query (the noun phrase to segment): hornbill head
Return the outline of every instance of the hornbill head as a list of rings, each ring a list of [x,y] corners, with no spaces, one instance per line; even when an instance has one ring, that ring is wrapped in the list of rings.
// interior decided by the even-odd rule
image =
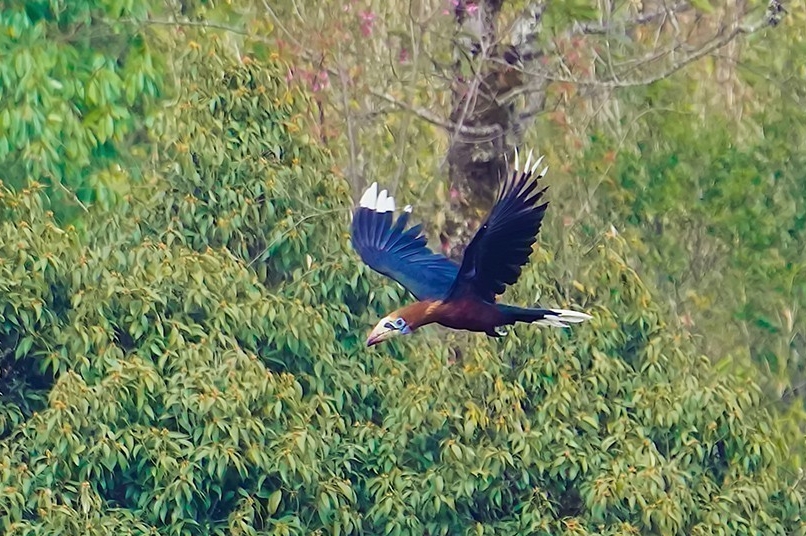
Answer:
[[[405,319],[392,313],[380,320],[370,333],[366,343],[368,347],[390,339],[399,335],[405,335],[411,333],[412,331]]]

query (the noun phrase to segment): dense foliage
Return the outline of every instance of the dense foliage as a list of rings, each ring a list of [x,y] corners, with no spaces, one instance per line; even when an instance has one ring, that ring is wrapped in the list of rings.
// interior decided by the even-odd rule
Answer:
[[[700,126],[696,123],[659,117],[647,119],[639,143],[622,153],[600,193],[600,202],[609,204],[623,226],[645,246],[636,252],[646,276],[654,278],[661,293],[671,296],[677,313],[691,330],[702,335],[704,348],[731,356],[749,355],[770,372],[769,381],[778,395],[794,385],[797,390],[806,377],[806,339],[798,308],[806,297],[803,274],[806,261],[803,245],[806,240],[806,207],[802,177],[803,154],[789,154],[789,147],[802,145],[789,119],[765,122],[767,132],[791,132],[788,136],[774,134],[737,147],[726,125]],[[686,141],[695,127],[710,140],[706,146],[694,146]],[[607,141],[596,143],[594,152],[614,149]]]
[[[621,235],[611,232],[593,249],[583,247],[584,232],[566,231],[562,264],[551,246],[539,249],[509,299],[529,304],[541,288],[540,302],[563,306],[574,303],[593,313],[594,321],[568,332],[519,327],[501,342],[433,327],[372,351],[362,345],[369,324],[404,299],[400,288],[364,267],[347,245],[351,190],[328,154],[308,132],[309,97],[286,83],[288,67],[276,59],[230,58],[230,44],[210,34],[177,36],[183,56],[170,75],[181,81],[172,88],[171,104],[143,111],[152,157],[139,162],[138,179],[109,211],[97,203],[73,226],[52,213],[54,190],[32,173],[2,181],[0,195],[0,526],[6,534],[655,534],[805,534],[803,484],[787,467],[793,440],[773,417],[756,383],[713,369],[684,333],[665,320],[665,313],[629,262],[635,251]]]
[[[159,92],[160,73],[149,44],[142,33],[122,21],[127,17],[144,17],[148,4],[144,2],[101,1],[3,2],[0,6],[0,47],[4,58],[0,65],[0,155],[4,165],[4,183],[23,188],[31,177],[53,187],[48,194],[60,216],[70,216],[90,202],[108,206],[128,189],[129,174],[121,169],[143,154],[131,155],[128,151],[132,137],[143,127],[143,110]]]

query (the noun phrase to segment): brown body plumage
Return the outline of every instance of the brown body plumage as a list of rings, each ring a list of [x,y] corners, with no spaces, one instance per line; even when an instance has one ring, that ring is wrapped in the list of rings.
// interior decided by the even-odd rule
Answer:
[[[398,309],[388,316],[395,318],[403,318],[412,331],[428,324],[435,323],[453,329],[461,329],[495,335],[495,326],[500,326],[506,324],[506,318],[496,305],[482,302],[471,298],[445,301],[439,300],[431,300],[419,301]]]

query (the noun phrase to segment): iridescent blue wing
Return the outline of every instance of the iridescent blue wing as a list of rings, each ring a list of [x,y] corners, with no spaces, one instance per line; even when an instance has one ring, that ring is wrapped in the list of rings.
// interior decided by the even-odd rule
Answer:
[[[543,178],[548,168],[536,173],[542,157],[531,166],[531,151],[523,169],[519,169],[517,151],[514,165],[500,190],[496,202],[486,220],[476,233],[466,249],[454,288],[450,292],[451,297],[470,294],[489,302],[495,301],[497,295],[503,293],[506,286],[516,282],[529,258],[543,219],[548,203],[538,204],[547,188],[538,189],[538,180]]]
[[[393,197],[388,197],[385,189],[378,194],[377,183],[373,183],[364,193],[353,216],[351,236],[352,244],[364,262],[376,271],[393,279],[402,285],[419,300],[444,298],[452,287],[459,270],[459,265],[443,256],[432,252],[426,245],[427,240],[421,233],[422,227],[419,225],[406,229],[410,213],[410,206],[395,220],[394,215],[395,207]]]

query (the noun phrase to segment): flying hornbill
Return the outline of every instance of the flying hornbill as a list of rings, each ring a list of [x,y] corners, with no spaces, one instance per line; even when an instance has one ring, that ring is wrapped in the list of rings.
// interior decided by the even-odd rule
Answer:
[[[419,225],[406,229],[412,206],[406,206],[403,213],[394,221],[395,202],[385,189],[378,193],[377,183],[373,183],[364,193],[353,216],[351,236],[353,247],[371,268],[399,282],[419,300],[395,311],[380,320],[368,337],[367,345],[371,346],[398,335],[411,333],[426,324],[437,323],[450,328],[481,332],[494,337],[501,335],[500,327],[518,322],[534,323],[544,326],[567,327],[566,322],[578,323],[591,318],[587,313],[560,309],[526,308],[496,303],[496,296],[518,280],[523,265],[527,263],[548,203],[538,204],[547,188],[538,189],[538,180],[543,178],[548,169],[535,173],[543,157],[531,165],[532,155],[531,151],[524,167],[520,168],[516,150],[514,167],[500,189],[496,202],[485,221],[466,248],[461,265],[429,250]]]

